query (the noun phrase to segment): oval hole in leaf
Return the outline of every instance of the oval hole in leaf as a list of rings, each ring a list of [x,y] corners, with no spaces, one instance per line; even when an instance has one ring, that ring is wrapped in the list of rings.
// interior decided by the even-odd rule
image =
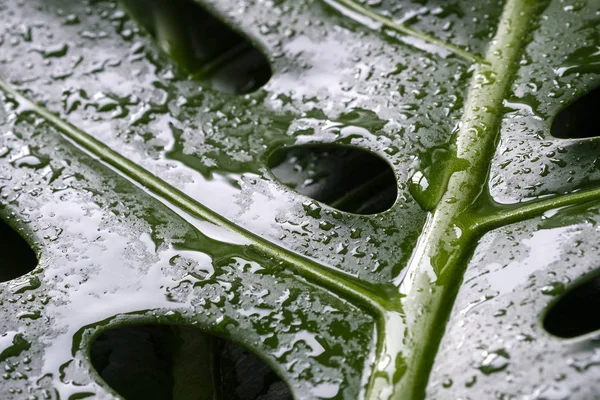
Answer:
[[[600,136],[600,126],[597,122],[596,116],[600,107],[600,87],[591,91],[568,106],[557,115],[552,124],[551,133],[553,137],[568,139],[575,139],[595,137]]]
[[[564,338],[571,338],[583,335],[600,329],[600,319],[597,315],[597,310],[600,309],[600,274],[596,274],[593,278],[588,279],[582,283],[571,288],[567,293],[561,296],[556,303],[551,306],[544,319],[543,324],[544,328],[550,333],[556,336]]]
[[[345,147],[330,145],[304,145],[279,149],[272,154],[268,161],[268,165],[272,173],[281,183],[302,194],[329,205],[342,211],[360,214],[373,214],[385,211],[393,205],[397,197],[397,185],[394,173],[390,165],[380,157],[370,152],[354,147]]]
[[[243,94],[257,90],[268,82],[272,74],[270,65],[266,57],[245,38],[213,16],[196,2],[192,0],[119,0],[123,7],[154,39],[158,46],[179,65],[195,78],[206,81],[217,90],[232,94]]]
[[[0,282],[8,281],[17,278],[30,272],[37,266],[38,260],[35,253],[24,239],[14,230],[7,224],[0,220],[0,254],[2,254],[0,264]]]
[[[94,368],[110,387],[121,396],[128,400],[141,400],[154,399],[169,400],[238,399],[285,400],[293,398],[288,387],[265,363],[243,348],[230,342],[202,332],[198,329],[173,325],[155,325],[150,324],[116,328],[100,334],[92,344],[90,351],[91,362]]]

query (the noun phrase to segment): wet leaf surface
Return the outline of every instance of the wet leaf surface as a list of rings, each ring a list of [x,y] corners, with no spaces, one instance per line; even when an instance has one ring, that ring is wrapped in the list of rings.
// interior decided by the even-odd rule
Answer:
[[[94,366],[94,343],[100,335],[133,326],[198,330],[268,366],[269,375],[286,383],[246,390],[255,396],[286,396],[287,387],[296,398],[594,398],[600,387],[597,323],[591,323],[577,335],[562,334],[544,322],[580,284],[596,276],[600,187],[599,139],[594,131],[600,73],[600,1],[409,1],[305,0],[259,1],[209,0],[194,3],[154,1],[140,12],[139,1],[0,1],[0,217],[17,244],[3,246],[6,282],[0,283],[0,359],[4,368],[1,398],[109,398],[120,390]],[[187,395],[215,380],[197,381],[148,362],[146,366],[163,378],[191,382]],[[249,367],[236,380],[255,383],[264,367]],[[200,358],[200,342],[177,366],[193,366]],[[168,382],[158,388],[176,399],[182,387]],[[160,347],[169,361],[181,353],[171,344]],[[36,267],[30,253],[22,237],[40,260]],[[206,364],[208,376],[222,369]],[[579,315],[596,318],[592,307]]]

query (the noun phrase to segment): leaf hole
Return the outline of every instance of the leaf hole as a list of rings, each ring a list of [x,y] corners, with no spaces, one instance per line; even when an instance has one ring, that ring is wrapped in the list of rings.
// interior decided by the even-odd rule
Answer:
[[[551,135],[558,138],[569,139],[580,139],[600,136],[600,127],[597,123],[596,118],[596,114],[600,108],[600,86],[581,97],[561,111],[552,122]]]
[[[293,398],[288,387],[269,366],[245,349],[230,342],[202,332],[194,328],[172,325],[149,324],[122,327],[105,331],[96,338],[90,348],[91,363],[103,380],[116,392],[127,400],[145,400],[150,399],[173,400],[235,399],[250,400],[285,400]]]
[[[2,257],[0,272],[0,282],[8,281],[17,278],[30,272],[38,266],[38,260],[35,253],[23,237],[4,222],[0,220],[0,250]]]
[[[574,338],[595,331],[600,330],[600,318],[597,318],[597,310],[600,309],[600,274],[596,273],[594,277],[589,278],[581,283],[574,286],[563,295],[551,306],[544,318],[543,323],[544,328],[550,333],[561,338]]]
[[[275,178],[283,184],[303,195],[310,197],[342,211],[358,214],[376,214],[387,210],[395,203],[397,196],[397,185],[395,175],[390,165],[382,158],[370,152],[355,147],[328,145],[304,145],[284,148],[275,151],[269,158],[268,165]]]
[[[180,66],[195,78],[204,81],[217,90],[232,94],[243,94],[255,91],[267,83],[272,75],[270,64],[265,56],[247,39],[216,18],[196,2],[192,0],[120,0],[123,7],[133,19],[137,21],[154,39],[156,44]]]

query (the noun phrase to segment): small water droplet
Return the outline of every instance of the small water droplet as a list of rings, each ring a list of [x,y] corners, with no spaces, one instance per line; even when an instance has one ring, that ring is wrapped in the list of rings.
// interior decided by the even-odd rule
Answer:
[[[504,349],[500,349],[493,352],[487,353],[484,359],[478,368],[483,374],[488,375],[504,370],[508,366],[509,362],[509,355]]]
[[[65,56],[67,53],[69,48],[68,44],[64,43],[60,44],[52,45],[40,50],[40,54],[45,58],[56,58]]]
[[[71,14],[67,16],[64,23],[66,24],[64,25],[74,25],[79,23],[80,21],[77,15],[73,14]]]
[[[442,386],[445,388],[450,388],[452,386],[453,382],[453,380],[449,378],[447,378],[442,382]]]
[[[312,217],[315,218],[321,218],[321,208],[316,202],[310,201],[305,201],[302,205],[307,215]]]
[[[547,295],[555,296],[561,294],[565,291],[565,287],[564,283],[560,282],[551,282],[551,283],[541,288],[541,290],[542,294]]]

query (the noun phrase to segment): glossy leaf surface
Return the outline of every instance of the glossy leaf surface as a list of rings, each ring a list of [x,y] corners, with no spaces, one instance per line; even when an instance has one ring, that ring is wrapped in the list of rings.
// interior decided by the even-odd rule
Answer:
[[[593,398],[600,389],[598,331],[563,340],[544,328],[544,318],[577,280],[592,276],[598,265],[600,177],[599,140],[592,132],[600,74],[600,2],[551,0],[421,1],[289,0],[273,1],[205,0],[192,5],[234,33],[219,36],[249,44],[264,72],[224,89],[212,80],[214,71],[253,71],[243,60],[208,52],[209,75],[194,74],[203,57],[188,57],[194,48],[186,26],[173,26],[174,17],[147,24],[126,2],[53,0],[0,1],[0,198],[2,219],[27,239],[40,258],[35,270],[0,284],[0,355],[5,371],[1,398],[109,398],[116,393],[93,369],[90,351],[97,336],[123,326],[156,324],[193,327],[248,349],[274,369],[297,398]],[[392,201],[370,213],[336,207],[335,203],[279,179],[271,155],[301,147],[357,148],[389,165],[397,182]]]

